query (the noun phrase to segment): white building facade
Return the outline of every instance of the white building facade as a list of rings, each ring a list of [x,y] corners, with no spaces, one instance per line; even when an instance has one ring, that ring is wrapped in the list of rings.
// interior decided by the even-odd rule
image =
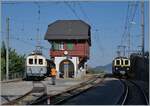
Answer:
[[[60,66],[61,68],[61,63],[66,60],[67,61],[68,61],[72,62],[74,70],[73,68],[73,78],[80,78],[85,75],[86,71],[86,67],[84,68],[80,68],[78,67],[79,63],[79,57],[73,57],[69,58],[66,56],[64,57],[56,57],[54,58],[54,62],[56,67],[57,73],[57,78],[60,78],[61,77],[60,73],[61,74],[60,68],[61,70]],[[63,71],[65,72],[67,70],[64,69]],[[68,68],[68,74],[70,70]]]

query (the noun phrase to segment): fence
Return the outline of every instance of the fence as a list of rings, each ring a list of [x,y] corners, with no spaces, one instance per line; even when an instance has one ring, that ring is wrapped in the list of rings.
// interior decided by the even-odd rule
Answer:
[[[9,79],[8,80],[21,79],[24,77],[24,71],[20,71],[22,72],[15,72],[11,73],[13,72],[9,73]],[[2,75],[4,76],[1,76],[1,81],[5,81],[6,79],[6,75]]]

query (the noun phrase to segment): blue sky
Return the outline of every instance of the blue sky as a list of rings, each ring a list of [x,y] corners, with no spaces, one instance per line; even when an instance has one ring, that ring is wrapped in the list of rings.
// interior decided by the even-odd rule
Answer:
[[[71,7],[75,12],[75,13],[70,9],[66,3],[62,2],[39,2],[41,14],[40,12],[40,33],[41,43],[45,48],[42,53],[49,59],[49,52],[50,44],[44,40],[44,36],[48,25],[56,20],[70,19],[81,19],[91,25],[92,29],[92,44],[90,54],[90,59],[88,62],[89,65],[93,67],[100,65],[104,65],[110,63],[116,55],[117,45],[121,44],[120,43],[122,34],[123,34],[128,3],[127,1],[121,2],[122,1],[112,2],[108,2],[99,1],[95,2],[68,2]],[[10,47],[14,48],[18,52],[21,54],[25,54],[27,55],[32,52],[35,48],[36,42],[37,29],[38,21],[38,5],[34,2],[16,2],[14,3],[4,2],[1,7],[2,11],[2,39],[5,39],[6,33],[6,17],[10,17]],[[138,5],[134,20],[136,24],[132,26],[131,33],[132,48],[137,50],[137,47],[140,43],[140,6],[138,2]],[[145,5],[145,47],[148,51],[148,41],[149,37],[148,32],[148,18],[149,14],[148,5],[148,1]],[[87,17],[82,13],[83,10]],[[98,29],[97,31],[94,29]]]

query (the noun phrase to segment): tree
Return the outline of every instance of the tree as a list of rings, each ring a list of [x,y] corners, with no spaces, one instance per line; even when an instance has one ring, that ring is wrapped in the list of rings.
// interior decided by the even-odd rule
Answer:
[[[4,41],[2,41],[1,54],[2,57],[6,57],[6,49]]]
[[[11,50],[13,49],[9,48],[9,73],[12,73],[23,72],[25,68],[25,55],[20,55],[14,50],[16,49]],[[6,69],[6,49],[4,41],[2,43],[1,52],[2,56],[1,54],[1,65],[2,69],[1,67],[2,72],[1,70],[1,76],[4,77],[5,77]]]
[[[2,41],[1,52],[1,76],[4,76],[6,72],[6,49],[4,41]]]
[[[10,59],[9,64],[10,69],[9,67],[10,71],[10,72],[14,73],[15,72],[24,71],[25,65],[25,55],[22,56],[17,54],[18,53],[14,50],[16,49],[12,50],[10,48],[9,61]]]

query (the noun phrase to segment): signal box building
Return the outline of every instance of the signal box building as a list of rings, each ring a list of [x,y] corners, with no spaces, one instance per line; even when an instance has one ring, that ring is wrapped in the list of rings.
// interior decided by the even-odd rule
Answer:
[[[53,23],[48,25],[48,27],[47,31],[45,35],[45,40],[49,40],[47,41],[51,44],[50,55],[51,58],[54,62],[56,67],[57,73],[57,78],[77,78],[83,76],[86,72],[86,67],[87,67],[86,63],[89,58],[90,52],[91,40],[91,36],[90,27],[88,24],[81,20],[58,20]]]

